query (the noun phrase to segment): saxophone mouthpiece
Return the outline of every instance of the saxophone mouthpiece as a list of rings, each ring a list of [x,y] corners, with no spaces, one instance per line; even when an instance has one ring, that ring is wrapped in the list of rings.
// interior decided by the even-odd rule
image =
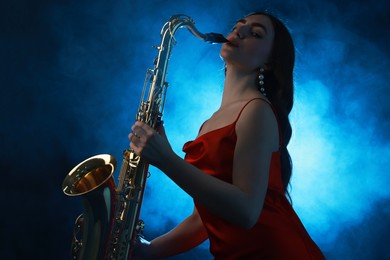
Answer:
[[[221,43],[229,42],[222,34],[216,33],[208,33],[204,35],[206,36],[204,40],[204,41],[212,43],[212,44]]]

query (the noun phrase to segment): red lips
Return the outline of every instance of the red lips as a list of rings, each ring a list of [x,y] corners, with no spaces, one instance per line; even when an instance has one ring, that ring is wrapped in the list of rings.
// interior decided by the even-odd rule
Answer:
[[[234,47],[239,47],[238,43],[234,41],[230,40],[229,41],[227,44]]]

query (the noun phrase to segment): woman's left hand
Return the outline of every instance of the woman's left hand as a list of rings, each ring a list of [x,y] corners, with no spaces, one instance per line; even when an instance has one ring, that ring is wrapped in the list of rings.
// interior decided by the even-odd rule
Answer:
[[[165,134],[165,130],[162,125],[158,127],[158,132],[145,123],[138,121],[136,121],[134,125],[131,127],[132,131],[128,136],[130,140],[130,147],[136,154],[141,156],[147,160],[151,164],[159,168],[166,159],[166,158],[174,153],[169,143]]]

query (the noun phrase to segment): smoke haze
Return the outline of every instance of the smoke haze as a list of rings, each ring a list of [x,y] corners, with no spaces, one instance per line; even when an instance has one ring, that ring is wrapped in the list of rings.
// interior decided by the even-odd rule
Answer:
[[[289,148],[294,164],[291,192],[294,207],[308,231],[329,259],[390,259],[388,248],[390,225],[389,156],[390,108],[388,99],[390,95],[389,52],[390,4],[383,0],[378,2],[360,1],[273,1],[256,4],[251,1],[176,1],[172,0],[130,1],[28,1],[18,0],[0,4],[0,89],[1,126],[0,133],[2,180],[0,184],[0,198],[3,209],[0,220],[0,259],[68,259],[74,221],[83,210],[80,199],[66,197],[61,190],[61,184],[68,171],[85,158],[102,153],[111,153],[120,161],[122,150],[128,147],[127,135],[135,117],[147,68],[151,67],[157,52],[152,46],[160,44],[160,29],[172,14],[183,13],[192,17],[200,31],[227,33],[237,19],[252,11],[264,9],[274,10],[290,27],[296,46],[295,103],[291,116],[293,135]],[[200,126],[219,106],[224,74],[223,63],[219,57],[219,45],[205,44],[183,29],[176,33],[177,43],[172,52],[167,79],[169,84],[164,120],[168,136],[175,151],[181,155],[182,144],[195,137]],[[193,211],[192,200],[159,171],[152,167],[141,216],[146,223],[145,236],[150,239],[171,229]],[[174,259],[211,259],[206,244]]]

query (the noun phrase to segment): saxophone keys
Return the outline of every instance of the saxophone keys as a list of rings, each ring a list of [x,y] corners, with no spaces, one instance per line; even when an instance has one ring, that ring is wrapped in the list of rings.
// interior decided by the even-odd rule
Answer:
[[[139,219],[135,228],[137,233],[142,233],[143,230],[145,226],[145,224],[143,220]]]

